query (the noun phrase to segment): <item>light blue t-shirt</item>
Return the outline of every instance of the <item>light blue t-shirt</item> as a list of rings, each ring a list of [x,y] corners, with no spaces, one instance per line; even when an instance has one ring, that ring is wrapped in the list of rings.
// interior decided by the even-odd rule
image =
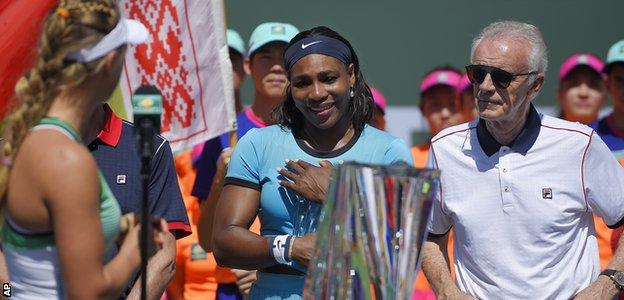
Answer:
[[[256,189],[261,192],[259,217],[261,224],[261,235],[266,236],[273,236],[293,233],[292,215],[296,212],[297,196],[293,191],[280,185],[278,181],[286,179],[277,172],[277,168],[286,168],[285,159],[295,160],[299,159],[318,166],[320,160],[328,160],[335,166],[341,161],[355,161],[360,163],[381,164],[388,164],[404,162],[412,166],[412,157],[407,145],[400,139],[367,124],[358,138],[354,138],[346,145],[340,149],[330,152],[319,152],[309,147],[301,140],[296,140],[290,129],[274,125],[269,127],[251,129],[239,142],[232,155],[228,168],[226,179],[226,184],[235,184]]]
[[[412,157],[407,145],[400,139],[367,125],[358,137],[353,138],[347,145],[335,151],[327,152],[319,152],[309,147],[301,140],[296,140],[290,129],[275,125],[262,128],[252,129],[241,138],[232,155],[228,168],[225,184],[233,184],[251,188],[261,191],[259,217],[261,224],[261,232],[262,236],[293,235],[293,222],[297,213],[297,206],[299,199],[293,191],[280,185],[278,180],[287,180],[277,172],[277,168],[286,168],[285,160],[302,160],[317,166],[320,160],[329,160],[335,167],[339,162],[355,161],[361,163],[379,164],[406,163],[412,166]],[[253,284],[250,294],[250,299],[281,299],[300,300],[304,282],[304,276],[297,276],[259,272],[257,281]],[[304,273],[306,268],[293,261],[292,267]]]

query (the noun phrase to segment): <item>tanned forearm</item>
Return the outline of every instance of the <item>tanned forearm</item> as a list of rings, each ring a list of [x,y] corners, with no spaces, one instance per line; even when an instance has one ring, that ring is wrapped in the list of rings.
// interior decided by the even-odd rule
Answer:
[[[444,235],[444,236],[435,238],[431,237],[424,243],[423,250],[423,261],[422,265],[424,273],[431,286],[437,295],[450,295],[459,291],[452,279],[449,266],[449,260],[447,250],[448,234]]]
[[[609,277],[601,275],[592,283],[587,287],[578,293],[574,298],[578,300],[583,299],[602,299],[609,300],[619,293],[619,291],[613,281]],[[624,235],[622,235],[618,242],[618,246],[610,262],[607,266],[607,269],[611,269],[619,271],[624,271]]]
[[[620,237],[617,248],[610,262],[607,266],[607,269],[612,269],[620,271],[624,271],[624,234],[620,236]]]
[[[201,205],[201,214],[198,223],[198,238],[200,246],[207,252],[212,252],[213,250],[212,240],[214,220],[214,216],[216,208],[223,186],[223,180],[224,172],[217,172],[213,180],[208,197],[203,202]]]
[[[158,251],[155,255],[148,260],[147,271],[147,299],[157,300],[160,299],[172,278],[175,273],[176,241],[172,233],[167,233],[166,238],[163,244],[163,248]],[[136,299],[140,299],[141,291],[141,276],[139,276],[127,298],[132,300]]]
[[[277,264],[274,258],[270,257],[269,252],[269,239],[251,232],[246,228],[235,226],[229,226],[224,230],[220,231],[219,233],[215,232],[213,239],[214,247],[214,254],[217,261],[220,266],[247,270],[254,270],[275,265]]]

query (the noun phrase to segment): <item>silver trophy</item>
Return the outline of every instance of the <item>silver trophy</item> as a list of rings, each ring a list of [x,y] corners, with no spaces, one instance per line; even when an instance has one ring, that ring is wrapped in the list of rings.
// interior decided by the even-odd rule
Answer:
[[[327,200],[319,217],[316,246],[316,252],[309,265],[303,295],[304,299],[411,299],[415,279],[420,261],[420,251],[426,235],[426,227],[431,208],[434,189],[439,178],[439,170],[416,169],[406,164],[387,166],[368,165],[355,163],[344,163],[337,168],[331,181]]]

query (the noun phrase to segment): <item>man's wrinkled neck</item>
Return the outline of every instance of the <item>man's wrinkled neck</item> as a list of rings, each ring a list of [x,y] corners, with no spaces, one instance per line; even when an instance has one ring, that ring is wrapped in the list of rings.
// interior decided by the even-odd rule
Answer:
[[[509,145],[515,140],[522,131],[527,121],[531,106],[529,102],[522,106],[524,107],[519,107],[515,113],[497,120],[484,120],[488,131],[496,141],[502,145]]]

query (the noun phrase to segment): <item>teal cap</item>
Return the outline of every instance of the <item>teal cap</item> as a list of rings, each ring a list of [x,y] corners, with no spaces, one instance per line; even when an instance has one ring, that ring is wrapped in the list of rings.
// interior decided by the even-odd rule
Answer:
[[[282,42],[289,43],[294,36],[300,32],[296,27],[292,25],[287,23],[273,22],[268,22],[259,25],[252,33],[249,42],[249,47],[247,57],[250,57],[253,52],[257,50],[261,47],[271,42]]]
[[[610,70],[610,66],[611,68],[614,63],[624,63],[624,40],[620,40],[611,46],[609,50],[607,55],[606,64],[603,70],[603,72],[608,73]]]
[[[236,31],[232,29],[227,29],[227,41],[228,47],[233,49],[238,52],[242,55],[244,56],[246,52],[245,51],[245,47],[244,42],[239,33]]]

